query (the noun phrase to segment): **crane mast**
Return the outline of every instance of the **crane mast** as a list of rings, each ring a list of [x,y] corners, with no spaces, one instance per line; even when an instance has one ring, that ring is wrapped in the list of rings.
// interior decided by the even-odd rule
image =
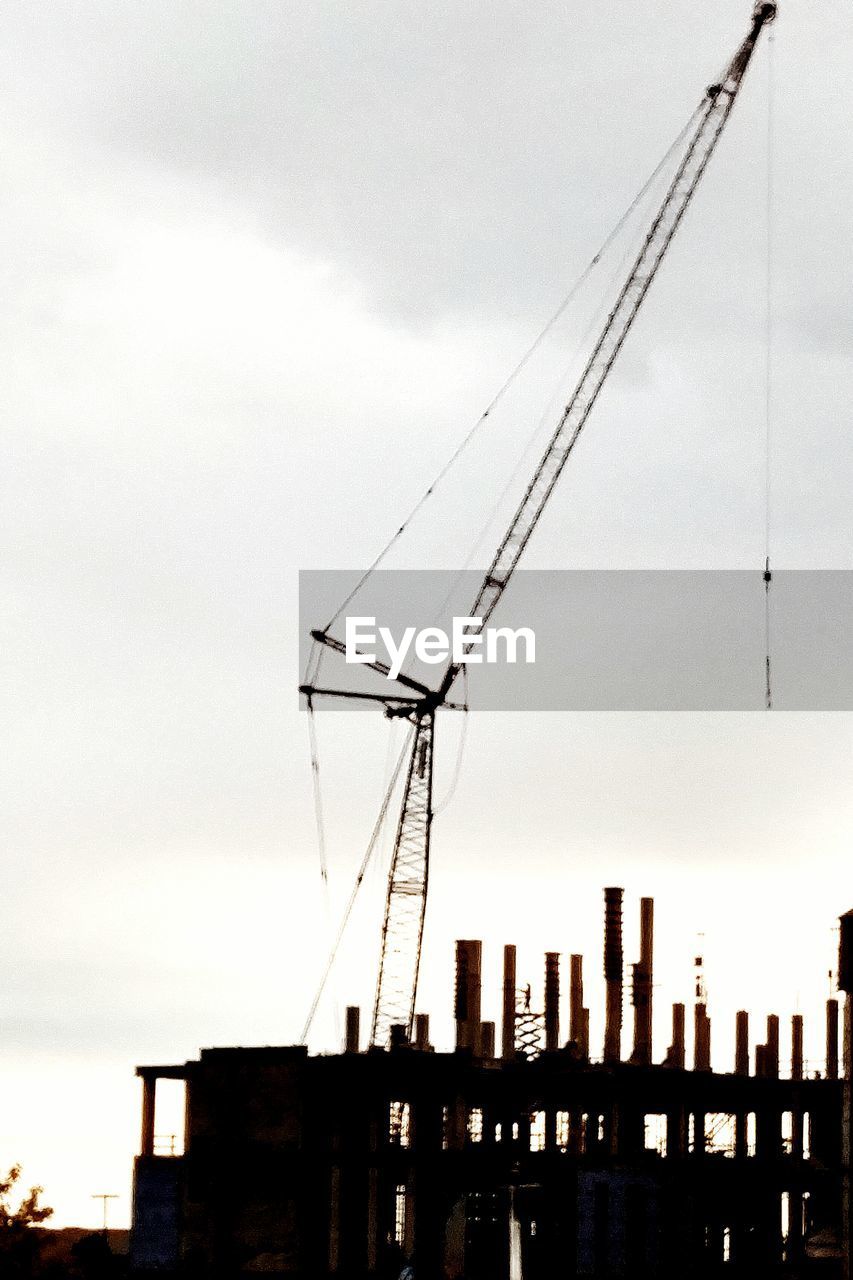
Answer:
[[[641,248],[611,310],[576,387],[561,416],[488,569],[469,615],[484,627],[500,601],[615,362],[704,173],[729,118],[762,29],[776,17],[776,3],[764,2],[755,5],[751,26],[720,82],[708,87],[699,108],[680,163],[665,196],[650,225]],[[405,717],[415,725],[388,883],[370,1043],[387,1045],[393,1026],[399,1026],[410,1038],[413,1024],[426,908],[432,814],[432,787],[436,709],[445,705],[462,665],[451,660],[437,689],[430,689],[407,677],[402,682],[410,692],[384,699],[388,715]],[[343,644],[326,632],[313,632],[314,639],[340,652]],[[312,696],[325,691],[304,685],[302,690]],[[371,663],[380,674],[387,674],[387,666]]]

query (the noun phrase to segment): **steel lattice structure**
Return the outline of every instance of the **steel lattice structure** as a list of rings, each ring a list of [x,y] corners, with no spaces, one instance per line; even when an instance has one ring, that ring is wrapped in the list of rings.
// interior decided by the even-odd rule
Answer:
[[[469,614],[482,630],[498,605],[621,350],[725,128],[761,32],[776,17],[776,3],[764,2],[755,5],[750,29],[719,82],[707,88],[686,135],[683,155],[664,198],[649,226],[640,251],[612,307],[575,390],[563,412],[497,550]],[[453,706],[447,699],[462,667],[452,659],[435,690],[401,674],[396,680],[402,692],[363,694],[301,686],[306,696],[363,697],[385,704],[386,714],[408,719],[415,727],[388,882],[371,1038],[374,1044],[387,1044],[392,1026],[402,1026],[405,1035],[411,1037],[423,937],[429,868],[435,716],[438,708]],[[313,640],[341,654],[345,646],[328,631],[312,631]],[[387,678],[390,668],[375,660],[364,665]]]

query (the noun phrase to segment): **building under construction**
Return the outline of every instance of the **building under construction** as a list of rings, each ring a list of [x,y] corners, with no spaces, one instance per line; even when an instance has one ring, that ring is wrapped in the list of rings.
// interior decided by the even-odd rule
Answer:
[[[136,1272],[230,1278],[266,1273],[308,1279],[414,1275],[419,1280],[530,1280],[534,1277],[849,1276],[845,1240],[849,1235],[850,1063],[839,1073],[839,1002],[826,1005],[826,1059],[820,1072],[804,1072],[802,1016],[791,1018],[781,1051],[791,1070],[780,1074],[780,1020],[768,1016],[762,1042],[751,1049],[748,1013],[738,1012],[732,1071],[711,1070],[711,1022],[702,998],[693,1005],[689,1038],[685,1004],[673,1005],[671,1044],[658,1062],[653,1051],[653,901],[641,899],[641,954],[631,970],[632,1044],[623,1056],[622,890],[605,889],[604,968],[606,999],[603,1053],[591,1054],[582,956],[569,957],[567,1001],[561,988],[561,956],[546,954],[543,1009],[532,1009],[530,990],[517,985],[515,947],[505,947],[501,1028],[481,1016],[481,942],[457,942],[454,1052],[435,1052],[426,1015],[418,1016],[412,1040],[396,1027],[389,1047],[361,1049],[358,1009],[348,1010],[344,1053],[310,1057],[305,1046],[211,1049],[185,1065],[138,1068],[143,1086],[142,1149],[136,1161],[131,1258]],[[186,1137],[182,1155],[155,1155],[155,1091],[161,1077],[186,1081]],[[839,988],[850,992],[852,913],[843,917]]]

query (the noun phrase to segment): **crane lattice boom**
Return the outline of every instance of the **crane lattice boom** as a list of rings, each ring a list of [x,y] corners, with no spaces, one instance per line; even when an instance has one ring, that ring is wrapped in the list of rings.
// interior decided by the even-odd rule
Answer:
[[[755,5],[751,27],[720,82],[707,89],[685,143],[685,152],[662,203],[650,225],[640,251],[615,302],[575,390],[565,408],[490,565],[469,615],[484,627],[500,601],[615,362],[723,132],[763,27],[776,17],[776,3],[762,2]],[[451,660],[437,689],[430,689],[409,678],[399,678],[407,692],[382,697],[388,714],[407,717],[415,726],[389,878],[371,1036],[371,1044],[387,1044],[392,1026],[399,1026],[411,1037],[424,926],[430,849],[435,718],[437,708],[448,705],[447,697],[462,667]],[[340,653],[345,646],[326,632],[314,632],[314,638]],[[387,676],[388,667],[374,661],[366,665]],[[305,685],[302,690],[312,696],[324,691]]]

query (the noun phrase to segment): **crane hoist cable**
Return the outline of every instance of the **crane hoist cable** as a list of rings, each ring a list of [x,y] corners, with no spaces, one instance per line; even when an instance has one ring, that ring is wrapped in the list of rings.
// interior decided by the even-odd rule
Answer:
[[[765,562],[764,573],[765,595],[765,708],[772,711],[773,699],[771,660],[771,588],[772,580],[771,557],[772,479],[773,374],[774,327],[773,304],[774,258],[774,230],[773,207],[774,201],[775,101],[774,38],[772,30],[769,35],[767,51],[766,206],[765,341],[764,415],[765,419],[764,479],[765,521]]]
[[[563,396],[566,381],[581,355],[589,350],[589,345],[606,315],[607,302],[602,302],[592,316],[574,352],[554,388],[553,393],[523,448],[505,484],[493,504],[471,545],[471,549],[459,570],[455,573],[450,586],[437,611],[437,618],[444,617],[463,577],[471,569],[518,479],[525,471],[530,455],[536,447],[544,431],[551,429],[554,414]],[[636,253],[636,246],[629,243],[609,279],[605,295],[624,277],[626,265]],[[644,194],[652,190],[653,176],[645,185]]]
[[[701,103],[692,114],[581,273],[565,297],[512,370],[488,404],[409,512],[403,521],[342,601],[324,629],[329,631],[372,574],[380,565],[408,528],[414,519],[453,467],[575,299],[604,255],[622,231],[647,194],[687,137],[703,108]]]
[[[326,965],[303,1027],[301,1043],[305,1043],[334,965],[358,896],[377,845],[397,783],[414,737],[414,729],[406,737],[394,767],[375,823],[349,898],[338,928]]]

